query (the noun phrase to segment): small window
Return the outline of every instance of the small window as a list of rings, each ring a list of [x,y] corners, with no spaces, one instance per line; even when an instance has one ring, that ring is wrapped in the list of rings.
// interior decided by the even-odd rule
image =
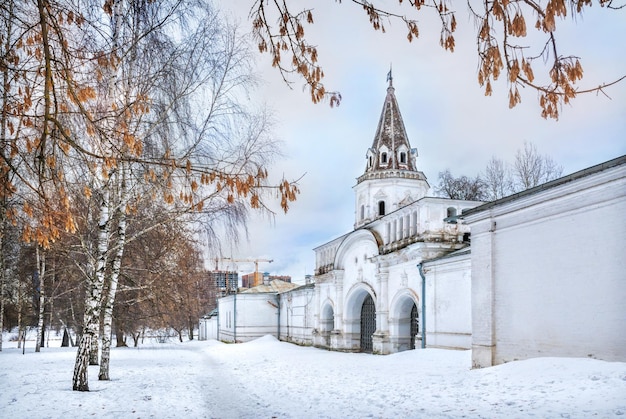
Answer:
[[[385,152],[384,151],[381,155],[381,163],[383,164],[387,164],[387,153]]]
[[[455,217],[457,214],[456,208],[450,207],[448,208],[447,209],[447,217]]]
[[[379,201],[378,206],[378,212],[379,216],[381,216],[385,215],[385,202],[383,201]]]
[[[400,155],[400,163],[405,164],[406,164],[406,154],[405,152],[401,152]]]
[[[360,219],[363,220],[364,218],[364,205],[361,205],[360,210]]]
[[[368,163],[368,167],[372,167],[372,156],[369,156]]]

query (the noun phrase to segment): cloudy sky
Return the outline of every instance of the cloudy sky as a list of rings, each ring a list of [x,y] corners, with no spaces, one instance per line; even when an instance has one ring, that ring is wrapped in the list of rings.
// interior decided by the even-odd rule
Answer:
[[[340,91],[343,98],[340,107],[332,108],[326,103],[314,105],[297,78],[290,90],[270,63],[268,55],[258,55],[257,68],[263,83],[256,99],[273,109],[277,122],[275,133],[283,141],[285,156],[270,170],[275,176],[295,179],[305,175],[300,182],[301,194],[286,216],[279,212],[273,221],[266,218],[255,219],[250,228],[250,243],[225,251],[236,258],[266,258],[275,260],[272,264],[260,264],[260,270],[292,276],[294,282],[302,282],[304,275],[314,272],[314,248],[352,230],[354,221],[354,199],[352,187],[365,168],[365,151],[371,146],[386,93],[386,76],[392,64],[395,91],[411,145],[418,149],[418,168],[426,174],[431,186],[436,185],[439,172],[449,168],[454,175],[476,176],[493,156],[512,162],[516,151],[527,141],[534,142],[540,153],[549,155],[564,168],[565,175],[626,154],[626,80],[605,90],[605,94],[591,94],[580,96],[562,110],[559,121],[541,119],[536,92],[522,88],[522,103],[512,110],[508,108],[507,86],[503,79],[496,83],[492,97],[486,97],[477,82],[478,62],[473,22],[465,2],[455,3],[458,23],[455,53],[444,51],[439,45],[438,17],[427,10],[419,16],[421,38],[408,44],[405,30],[400,22],[385,22],[387,33],[373,31],[364,12],[349,2],[292,1],[295,10],[303,4],[312,5],[315,23],[304,28],[310,43],[317,45],[327,88]],[[595,5],[580,18],[557,21],[560,56],[579,56],[585,73],[581,87],[596,86],[626,76],[626,10],[609,11]],[[253,0],[239,0],[221,5],[247,30],[251,26],[247,16]],[[242,264],[237,269],[251,272],[255,266]],[[529,33],[533,33],[534,20],[528,16]],[[411,11],[407,6],[399,10],[408,15]],[[387,0],[380,3],[395,5],[397,1]],[[542,70],[536,65],[534,71],[536,75]]]

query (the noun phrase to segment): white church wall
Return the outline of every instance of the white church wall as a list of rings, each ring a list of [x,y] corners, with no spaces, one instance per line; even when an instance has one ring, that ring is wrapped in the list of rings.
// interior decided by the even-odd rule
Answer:
[[[218,320],[220,333],[218,339],[227,342],[233,342],[235,338],[233,318],[234,306],[234,295],[218,298],[218,308],[219,316]]]
[[[314,302],[313,325],[313,329],[312,333],[313,339],[313,345],[321,347],[330,347],[331,343],[331,332],[341,327],[341,319],[337,315],[337,302],[335,290],[331,283],[332,279],[330,274],[317,277],[315,283],[313,304]]]
[[[198,339],[201,341],[213,339],[218,339],[218,329],[219,331],[218,316],[213,316],[215,317],[207,318],[204,317],[199,320]]]
[[[473,365],[479,367],[538,356],[592,357],[612,361],[626,361],[626,258],[624,252],[626,241],[626,165],[608,169],[502,203],[465,217],[472,230]]]
[[[297,288],[288,292],[279,294],[280,300],[280,318],[279,339],[301,345],[313,345],[314,311],[314,306],[315,290],[313,285],[310,285]]]
[[[426,346],[439,348],[470,349],[471,345],[472,322],[471,317],[472,313],[471,300],[471,260],[468,252],[458,256],[448,257],[425,263],[423,269],[426,280]]]
[[[218,300],[220,324],[220,328],[219,339],[226,342],[246,342],[269,334],[277,337],[278,323],[278,306],[275,293],[240,293],[240,294],[227,296]]]

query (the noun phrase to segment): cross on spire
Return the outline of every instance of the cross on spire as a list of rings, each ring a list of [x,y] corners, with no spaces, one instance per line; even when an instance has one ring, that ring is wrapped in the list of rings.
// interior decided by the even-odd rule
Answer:
[[[387,80],[389,83],[389,87],[392,87],[392,83],[393,79],[392,74],[392,66],[390,63],[390,69],[387,75]]]

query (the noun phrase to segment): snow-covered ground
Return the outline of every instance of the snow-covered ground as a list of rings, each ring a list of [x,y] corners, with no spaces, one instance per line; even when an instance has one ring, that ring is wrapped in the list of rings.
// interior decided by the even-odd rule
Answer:
[[[331,352],[310,347],[299,347],[267,336],[252,342],[234,345],[213,341],[174,343],[151,342],[138,348],[115,348],[112,353],[111,382],[97,381],[98,367],[90,367],[89,375],[91,391],[87,393],[73,392],[71,386],[75,348],[49,347],[35,354],[32,341],[28,342],[25,355],[13,342],[5,341],[0,357],[0,417],[5,418],[362,418],[455,418],[459,417],[508,418],[607,418],[626,414],[626,363],[588,359],[542,358],[516,362],[479,370],[470,370],[470,352],[432,349],[415,350],[387,356]]]

